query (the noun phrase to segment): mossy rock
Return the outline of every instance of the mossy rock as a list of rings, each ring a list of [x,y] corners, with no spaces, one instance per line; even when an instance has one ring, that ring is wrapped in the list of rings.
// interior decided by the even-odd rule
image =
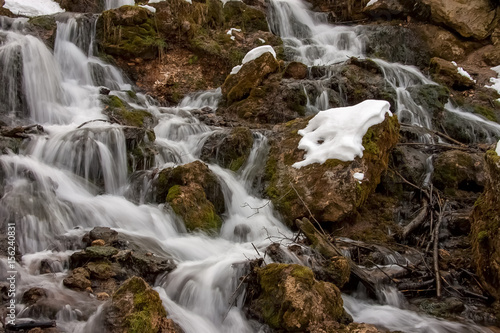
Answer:
[[[440,154],[435,158],[434,163],[433,183],[435,187],[451,195],[455,194],[457,190],[473,192],[481,192],[485,184],[485,172],[483,159],[482,155],[456,150],[451,150]]]
[[[226,3],[223,8],[223,13],[227,28],[237,27],[241,29],[245,32],[262,31],[269,31],[265,13],[255,8],[248,6],[242,2],[231,1]]]
[[[260,319],[274,329],[290,332],[301,331],[305,332],[322,331],[336,331],[340,326],[339,322],[345,317],[341,295],[337,287],[331,283],[315,280],[313,272],[308,267],[292,264],[273,264],[257,270],[258,286],[261,288],[257,298],[251,301],[250,309]]]
[[[122,7],[103,12],[99,18],[97,24],[97,39],[99,47],[107,54],[125,59],[139,58],[148,59],[155,59],[160,51],[167,47],[166,42],[161,38],[156,30],[156,26],[153,13],[144,8],[136,6],[122,6]]]
[[[156,124],[156,119],[152,114],[145,110],[138,110],[134,109],[127,103],[116,96],[112,95],[108,96],[101,96],[101,101],[105,107],[103,113],[108,116],[112,122],[117,123],[121,125],[128,126],[143,128],[153,128]]]
[[[200,230],[209,232],[219,230],[222,224],[222,219],[218,216],[212,203],[207,200],[204,190],[199,184],[191,184],[188,186],[184,186],[176,185],[170,188],[167,196],[167,200],[174,212],[182,218],[188,231]]]
[[[434,80],[456,90],[465,90],[473,88],[475,86],[475,82],[468,78],[462,75],[458,71],[458,67],[454,65],[450,62],[446,60],[439,58],[435,57],[430,60],[430,71]]]
[[[86,265],[85,266],[86,270],[89,272],[91,278],[101,280],[106,280],[115,276],[116,276],[116,271],[112,266],[112,264],[108,261],[100,261],[98,262],[90,262]]]
[[[89,246],[85,250],[78,252],[73,253],[70,257],[70,268],[75,268],[83,265],[89,262],[93,262],[106,261],[110,260],[112,256],[116,255],[120,251],[114,247],[108,246]]]
[[[418,105],[422,106],[426,111],[430,113],[432,118],[437,119],[441,118],[443,113],[445,104],[448,102],[449,96],[449,90],[445,87],[440,85],[430,84],[426,84],[424,85],[414,86],[409,88],[410,95]]]
[[[33,17],[28,20],[28,23],[34,26],[47,30],[53,30],[57,28],[57,24],[54,16],[52,15],[45,15],[41,16],[37,16]]]
[[[216,163],[221,166],[236,172],[242,167],[247,160],[253,145],[253,136],[250,130],[245,127],[238,127],[233,129],[228,133],[216,133],[208,138],[203,147],[201,154],[201,159],[210,163]]]
[[[104,324],[108,332],[115,333],[129,332],[140,333],[179,332],[183,330],[170,319],[167,319],[167,313],[163,306],[160,298],[157,292],[152,289],[144,280],[138,277],[132,277],[123,283],[123,284],[112,296],[111,300],[105,305],[103,310],[104,318]]]
[[[273,203],[274,207],[281,213],[288,225],[293,226],[295,220],[312,214],[321,222],[327,224],[338,222],[355,213],[356,209],[361,206],[375,189],[383,172],[387,169],[390,152],[399,139],[399,124],[397,118],[386,115],[385,120],[380,124],[370,127],[363,138],[363,145],[365,149],[362,158],[357,157],[352,161],[342,161],[331,159],[322,164],[316,163],[297,169],[291,166],[296,162],[303,160],[305,151],[297,149],[301,136],[296,132],[306,127],[309,118],[296,120],[275,128],[277,133],[272,141],[264,177],[266,194]],[[364,172],[364,180],[360,182],[353,178],[355,172]]]
[[[475,204],[474,210],[471,216],[471,240],[476,268],[476,272],[480,277],[483,286],[496,300],[500,300],[500,217],[498,213],[500,210],[500,158],[494,150],[489,150],[486,154],[485,158],[486,162],[486,185],[484,191]]]
[[[243,65],[239,72],[233,75],[229,75],[221,88],[223,96],[224,96],[229,104],[239,101],[249,96],[252,89],[258,87],[268,75],[277,71],[279,67],[279,65],[277,61],[271,53],[267,52],[258,58]]]

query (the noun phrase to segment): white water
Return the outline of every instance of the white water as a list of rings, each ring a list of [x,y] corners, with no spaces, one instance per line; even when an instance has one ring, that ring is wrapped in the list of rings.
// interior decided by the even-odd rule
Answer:
[[[139,94],[137,100],[133,100],[123,91],[131,88],[116,69],[92,56],[92,46],[85,45],[83,34],[92,35],[92,30],[83,32],[77,20],[71,19],[64,23],[59,23],[54,54],[37,38],[10,31],[0,31],[7,39],[0,47],[0,60],[4,64],[15,56],[22,57],[22,90],[6,90],[8,112],[28,117],[27,123],[42,123],[47,134],[33,137],[21,154],[0,155],[0,165],[5,175],[6,184],[1,188],[4,193],[0,201],[0,223],[3,229],[8,222],[16,221],[18,245],[24,260],[15,268],[19,271],[18,296],[33,286],[46,288],[59,306],[56,317],[59,328],[69,332],[96,332],[102,329],[100,302],[89,296],[63,287],[62,280],[66,275],[69,255],[82,247],[80,240],[84,233],[96,226],[108,226],[137,240],[146,247],[157,248],[154,253],[174,259],[178,267],[175,271],[158,279],[156,287],[170,316],[187,332],[257,332],[259,325],[247,319],[242,311],[244,292],[233,295],[244,271],[244,262],[259,256],[253,246],[262,254],[271,241],[291,237],[291,232],[274,216],[272,207],[268,202],[250,194],[261,162],[267,151],[266,140],[261,134],[255,134],[255,143],[248,162],[238,175],[214,165],[209,166],[223,184],[227,211],[224,216],[224,223],[219,235],[188,233],[177,222],[177,218],[162,206],[147,204],[147,199],[136,205],[122,196],[128,184],[124,135],[121,127],[97,122],[78,128],[85,121],[105,118],[99,99],[99,86],[106,86],[133,106],[147,109],[159,119],[155,130],[160,153],[156,160],[156,167],[161,168],[198,160],[201,144],[214,131],[190,115],[189,110],[206,107],[216,110],[220,91],[199,93],[183,100],[178,108],[158,108],[149,99]],[[345,37],[324,36],[318,39],[319,52],[297,39],[296,53],[313,57],[315,52],[322,55],[320,62],[331,63],[360,50],[360,45],[346,41],[353,33],[336,29]],[[457,324],[441,322],[396,308],[391,308],[391,314],[377,323],[395,330],[413,332],[416,319],[437,332],[447,332],[443,327],[455,327],[455,332],[470,332],[470,327],[460,328]],[[346,296],[346,308],[358,321],[371,321],[369,314],[379,310],[379,306],[362,302]],[[342,56],[329,58],[329,48],[321,49],[321,42],[331,37]],[[43,274],[40,270],[41,260],[50,260],[55,274]],[[19,93],[25,94],[27,113],[23,114],[14,98]],[[18,305],[19,317],[36,317],[29,308]],[[5,282],[7,267],[3,257],[0,263],[0,278]],[[301,9],[300,2],[290,2],[291,6]],[[290,262],[299,262],[291,254]],[[329,27],[321,24],[317,29]]]

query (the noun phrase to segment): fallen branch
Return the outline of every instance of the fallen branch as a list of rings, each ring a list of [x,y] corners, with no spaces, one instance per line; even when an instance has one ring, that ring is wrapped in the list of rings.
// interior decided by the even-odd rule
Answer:
[[[402,235],[402,239],[406,239],[410,233],[420,226],[424,221],[427,215],[428,211],[429,201],[423,198],[422,203],[422,208],[418,215],[409,223],[403,228]]]
[[[95,119],[93,120],[87,121],[78,126],[76,129],[80,129],[81,128],[87,124],[94,122],[109,122],[108,120],[104,119]]]

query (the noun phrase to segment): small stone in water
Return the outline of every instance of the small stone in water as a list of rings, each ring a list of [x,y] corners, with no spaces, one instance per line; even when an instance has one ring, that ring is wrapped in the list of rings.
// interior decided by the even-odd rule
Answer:
[[[94,240],[91,244],[91,246],[103,246],[105,245],[105,241],[101,239],[96,239],[98,240]]]

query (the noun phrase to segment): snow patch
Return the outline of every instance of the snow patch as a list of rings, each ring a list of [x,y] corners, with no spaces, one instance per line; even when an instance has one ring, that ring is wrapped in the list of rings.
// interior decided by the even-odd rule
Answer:
[[[259,41],[264,44],[265,43],[267,42],[263,39],[261,38],[258,38]]]
[[[144,5],[140,5],[138,6],[146,9],[153,13],[156,13],[156,8],[152,7],[153,6]]]
[[[255,48],[249,51],[245,56],[242,61],[242,65],[246,63],[256,59],[266,52],[270,52],[274,57],[276,60],[276,53],[272,47],[268,45],[264,45]],[[233,67],[233,68],[230,74],[236,74],[240,70],[242,66],[240,65]]]
[[[6,0],[4,6],[4,7],[8,9],[15,14],[33,17],[34,16],[49,15],[66,11],[61,8],[59,4],[54,1],[50,0]]]
[[[496,72],[497,72],[497,78],[490,78],[490,82],[494,84],[487,86],[484,87],[494,89],[499,93],[500,93],[500,66],[497,66],[490,69]],[[496,100],[500,102],[500,98]]]
[[[375,100],[367,100],[356,105],[348,107],[334,108],[319,112],[315,117],[311,119],[306,127],[298,132],[302,137],[297,148],[306,150],[305,160],[293,164],[293,167],[298,168],[315,163],[323,163],[329,159],[338,159],[342,161],[348,161],[353,160],[357,156],[362,157],[364,148],[362,144],[362,138],[370,127],[383,122],[387,113],[391,116],[390,105],[387,101]]]
[[[239,32],[241,32],[241,29],[234,28],[230,28],[227,32],[228,35],[232,35],[233,30],[234,31]]]
[[[473,79],[468,72],[463,69],[462,67],[458,67],[457,63],[454,61],[450,62],[456,67],[459,74],[463,76],[468,78],[475,83],[476,83],[476,80]]]
[[[495,150],[498,156],[500,156],[500,141],[499,141],[496,146],[496,150]]]
[[[371,6],[377,2],[379,1],[377,0],[370,0],[365,7],[365,8]]]
[[[364,178],[364,173],[361,173],[357,172],[353,174],[353,178],[354,178],[361,182]]]

